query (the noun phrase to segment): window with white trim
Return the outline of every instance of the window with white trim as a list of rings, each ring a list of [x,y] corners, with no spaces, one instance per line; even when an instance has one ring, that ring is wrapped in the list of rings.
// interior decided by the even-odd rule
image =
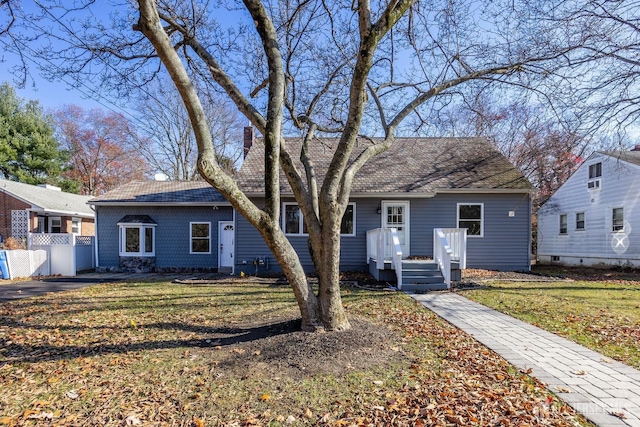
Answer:
[[[62,231],[62,222],[61,217],[49,217],[49,233],[61,233]]]
[[[598,178],[602,176],[602,163],[600,162],[596,163],[589,166],[589,179],[593,179]]]
[[[119,224],[120,230],[120,247],[119,256],[155,256],[155,225],[147,224]]]
[[[482,203],[474,204],[467,204],[457,203],[457,220],[458,228],[467,228],[467,236],[483,237],[483,212],[484,206]]]
[[[612,211],[612,231],[615,232],[620,231],[624,231],[624,212],[622,207],[618,208],[613,208]]]
[[[191,254],[211,254],[211,222],[190,222],[190,240],[191,244],[190,251]]]
[[[585,230],[585,213],[583,212],[577,212],[576,215],[576,230],[581,231]]]
[[[559,217],[559,234],[564,235],[568,234],[568,218],[567,214],[560,214]]]
[[[286,235],[308,235],[308,231],[300,208],[296,203],[283,202],[282,217],[282,227]],[[341,227],[340,232],[342,236],[356,236],[356,214],[355,203],[349,203],[346,208],[342,218]]]
[[[71,225],[71,230],[72,234],[77,235],[81,235],[81,225],[82,221],[81,218],[72,218]]]

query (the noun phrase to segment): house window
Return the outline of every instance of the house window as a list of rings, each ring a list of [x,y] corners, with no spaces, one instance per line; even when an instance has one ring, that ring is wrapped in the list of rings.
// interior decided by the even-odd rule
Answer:
[[[283,223],[282,227],[287,235],[307,235],[308,231],[301,211],[298,205],[294,203],[283,203]],[[355,203],[349,203],[346,208],[342,218],[340,232],[344,236],[356,236],[355,217]]]
[[[72,218],[71,227],[71,232],[75,235],[81,235],[81,225],[82,221],[81,218]]]
[[[602,163],[600,163],[602,162],[596,163],[589,166],[589,179],[593,179],[596,178],[601,177],[602,173]]]
[[[585,228],[585,213],[583,212],[579,212],[577,213],[576,214],[576,230],[584,230]]]
[[[211,223],[207,222],[200,223],[196,222],[190,222],[190,228],[191,254],[211,254]]]
[[[623,208],[614,208],[612,211],[612,230],[613,232],[622,231],[624,230],[624,217]]]
[[[155,226],[132,224],[130,225],[120,225],[120,256],[154,256]]]
[[[467,236],[472,236],[483,237],[483,204],[458,204],[458,228],[467,228]]]
[[[559,219],[559,234],[567,234],[568,230],[568,227],[567,214],[560,214]]]
[[[350,236],[356,236],[355,227],[355,203],[349,203],[346,208],[341,221],[341,232],[340,230],[341,235]]]
[[[117,224],[120,230],[119,239],[120,237],[119,255],[125,257],[141,256],[150,257],[155,256],[155,228],[157,224],[148,215],[127,215],[120,220]]]
[[[62,224],[61,217],[49,217],[49,233],[61,233],[62,231]]]

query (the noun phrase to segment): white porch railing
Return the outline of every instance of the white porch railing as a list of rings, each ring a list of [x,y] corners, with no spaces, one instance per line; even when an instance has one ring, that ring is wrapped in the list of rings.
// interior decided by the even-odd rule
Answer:
[[[451,283],[451,260],[453,252],[447,241],[447,238],[442,229],[434,229],[434,241],[433,246],[434,260],[438,265],[443,276],[445,284],[447,285],[447,289],[450,289]]]
[[[372,259],[376,261],[376,267],[380,270],[384,269],[385,261],[391,262],[391,266],[396,272],[398,287],[401,288],[402,282],[402,259],[403,255],[396,228],[379,228],[367,231],[367,265]]]
[[[460,262],[459,268],[462,270],[466,269],[466,258],[467,236],[467,228],[442,228],[441,230],[445,236],[447,242],[452,251],[452,260]]]

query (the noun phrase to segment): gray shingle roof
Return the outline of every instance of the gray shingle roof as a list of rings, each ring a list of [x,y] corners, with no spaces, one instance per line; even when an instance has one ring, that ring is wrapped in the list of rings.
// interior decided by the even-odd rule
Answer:
[[[624,161],[640,166],[640,151],[606,151],[601,153],[615,158]]]
[[[111,204],[115,205],[120,204],[215,204],[226,203],[226,201],[220,193],[209,184],[203,181],[133,181],[92,199],[90,204]]]
[[[91,198],[91,196],[84,196],[41,187],[23,183],[0,179],[0,191],[5,192],[25,201],[30,204],[36,209],[45,210],[51,212],[75,214],[94,217],[94,213],[87,203]]]
[[[398,138],[389,150],[371,159],[356,176],[352,193],[432,193],[448,190],[479,190],[508,189],[527,190],[532,188],[531,184],[486,138]],[[264,144],[258,139],[250,150],[238,175],[239,184],[246,192],[258,194],[264,191]],[[337,141],[333,139],[322,139],[315,142],[311,148],[311,155],[317,170],[318,179],[320,184],[329,163]],[[299,157],[300,139],[287,139],[286,142],[295,160]],[[281,172],[281,191],[285,194],[292,192]],[[352,159],[371,142],[361,140]],[[303,168],[299,163],[300,172]]]

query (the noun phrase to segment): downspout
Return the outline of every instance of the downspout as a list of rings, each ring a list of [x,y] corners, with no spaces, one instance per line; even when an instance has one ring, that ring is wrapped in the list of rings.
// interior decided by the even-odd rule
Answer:
[[[96,210],[96,207],[92,205],[89,205],[91,210],[94,211],[94,245],[95,269],[99,269],[98,242],[98,237],[97,239],[98,231],[98,218]]]

